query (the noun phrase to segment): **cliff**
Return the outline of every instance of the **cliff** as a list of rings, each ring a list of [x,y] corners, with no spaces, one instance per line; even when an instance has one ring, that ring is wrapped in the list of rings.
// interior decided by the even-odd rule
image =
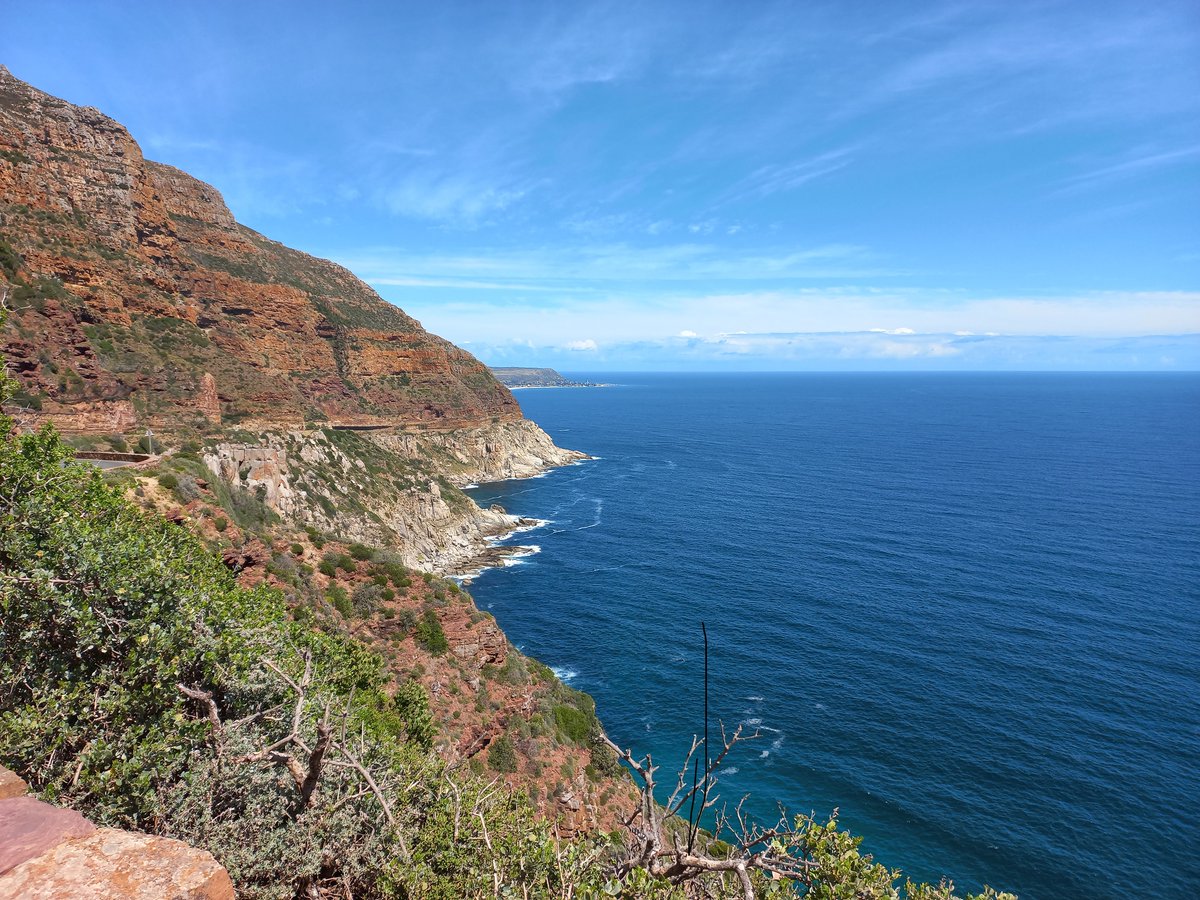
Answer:
[[[480,509],[460,488],[474,481],[527,477],[585,457],[561,448],[523,415],[508,391],[472,356],[435,336],[342,268],[281,246],[237,224],[218,192],[181,171],[146,160],[127,130],[101,113],[49,97],[0,70],[0,291],[9,295],[4,354],[20,385],[16,408],[23,426],[51,421],[81,449],[124,451],[149,426],[156,436],[137,466],[110,474],[129,499],[203,537],[244,584],[277,588],[294,615],[326,632],[351,635],[380,654],[392,691],[414,681],[427,693],[439,755],[450,765],[492,771],[535,799],[536,807],[565,834],[617,824],[610,806],[625,796],[611,775],[595,778],[591,701],[509,646],[505,633],[459,587],[430,574],[467,572],[502,555],[493,540],[524,522],[498,508]],[[574,723],[568,735],[555,716]],[[428,647],[419,636],[441,635]]]
[[[226,424],[302,427],[306,424],[455,428],[522,419],[513,396],[473,356],[430,333],[343,268],[280,245],[237,223],[217,190],[172,167],[148,161],[125,127],[92,108],[74,106],[21,82],[0,65],[0,240],[23,260],[20,277],[9,271],[11,315],[4,333],[5,351],[31,415],[77,433],[119,433],[147,427],[209,430]]]
[[[585,457],[581,453],[559,449],[535,424],[524,420],[446,431],[271,430],[256,432],[236,431],[204,448],[202,458],[208,469],[230,485],[259,497],[267,508],[292,526],[308,526],[352,540],[392,548],[409,567],[444,573],[467,571],[489,550],[491,540],[521,525],[521,520],[497,508],[481,509],[458,488],[470,482],[524,477]]]

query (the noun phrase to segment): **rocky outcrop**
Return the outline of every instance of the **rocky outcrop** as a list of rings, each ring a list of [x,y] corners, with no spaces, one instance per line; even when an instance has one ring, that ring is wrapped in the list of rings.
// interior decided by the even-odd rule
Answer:
[[[208,421],[214,424],[219,424],[221,419],[221,408],[219,396],[217,392],[215,378],[211,373],[205,372],[201,379],[199,391],[195,401],[196,407]]]
[[[0,783],[6,795],[19,789],[20,794],[0,798],[0,900],[178,900],[233,900],[234,892],[228,873],[209,853],[191,847],[179,841],[96,826],[72,810],[58,808],[24,795],[24,783],[6,768],[0,766]]]
[[[588,459],[587,454],[557,447],[551,438],[528,419],[444,432],[381,431],[369,433],[369,439],[381,446],[407,457],[439,459],[446,474],[456,484],[524,478],[539,474],[550,468]]]
[[[5,352],[21,382],[30,417],[55,421],[63,430],[97,433],[193,426],[205,431],[219,425],[303,427],[305,423],[453,428],[521,419],[520,409],[510,393],[471,355],[430,333],[343,268],[284,247],[236,223],[217,190],[178,170],[146,160],[127,129],[95,109],[75,106],[34,89],[0,67],[0,239],[24,258],[18,273],[0,273],[11,284]]]
[[[443,573],[466,571],[492,552],[494,539],[528,523],[497,508],[482,509],[455,486],[477,480],[530,476],[584,455],[559,449],[534,424],[524,421],[449,432],[419,433],[384,431],[291,430],[258,432],[253,442],[222,441],[207,448],[201,458],[214,475],[236,490],[250,492],[288,523],[313,527],[347,541],[358,541],[396,551],[410,567]]]

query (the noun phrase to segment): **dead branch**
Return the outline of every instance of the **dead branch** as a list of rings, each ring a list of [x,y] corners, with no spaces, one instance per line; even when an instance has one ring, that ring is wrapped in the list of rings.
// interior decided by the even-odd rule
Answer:
[[[183,694],[191,699],[205,704],[208,719],[211,725],[213,740],[219,757],[223,747],[223,728],[218,707],[211,692],[195,687],[188,686],[181,683],[176,686]]]

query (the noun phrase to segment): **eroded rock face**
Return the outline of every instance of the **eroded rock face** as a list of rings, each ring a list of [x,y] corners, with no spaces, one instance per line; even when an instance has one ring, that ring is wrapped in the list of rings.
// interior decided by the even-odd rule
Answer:
[[[511,422],[493,423],[473,428],[436,432],[407,432],[388,430],[368,433],[369,440],[410,458],[419,458],[437,454],[449,461],[447,477],[457,484],[531,477],[548,469],[588,458],[586,454],[557,447],[551,438],[534,423],[526,420]]]
[[[184,424],[301,425],[308,421],[352,425],[410,425],[441,429],[520,420],[520,409],[511,394],[470,354],[431,334],[343,268],[281,246],[236,223],[217,190],[178,170],[146,160],[125,127],[95,109],[78,107],[34,89],[0,67],[0,237],[25,259],[17,276],[0,280],[12,282],[11,312],[4,334],[6,349],[37,418],[53,420],[67,431],[101,433]]]
[[[252,493],[284,520],[397,552],[409,567],[445,573],[462,571],[489,551],[493,539],[521,525],[521,520],[498,509],[481,509],[453,485],[481,480],[527,477],[580,458],[582,453],[560,449],[533,423],[524,420],[442,432],[293,430],[257,432],[254,442],[225,441],[208,448],[201,457],[213,474],[234,488]]]
[[[233,886],[227,873],[210,854],[175,840],[103,828],[86,836],[65,841],[38,856],[20,864],[0,877],[0,900],[148,900],[234,900]]]

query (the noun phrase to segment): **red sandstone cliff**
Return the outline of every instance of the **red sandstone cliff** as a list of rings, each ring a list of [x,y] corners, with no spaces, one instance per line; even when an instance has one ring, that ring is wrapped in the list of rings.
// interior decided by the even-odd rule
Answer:
[[[190,425],[203,429],[219,424],[300,424],[417,425],[439,429],[519,420],[522,414],[511,394],[470,354],[431,334],[342,267],[284,247],[236,223],[217,190],[176,169],[146,160],[126,128],[93,108],[75,106],[24,84],[0,65],[0,250],[5,242],[23,259],[16,274],[0,266],[0,294],[7,283],[10,314],[3,340],[10,370],[22,381],[24,403],[68,431],[100,433]]]

